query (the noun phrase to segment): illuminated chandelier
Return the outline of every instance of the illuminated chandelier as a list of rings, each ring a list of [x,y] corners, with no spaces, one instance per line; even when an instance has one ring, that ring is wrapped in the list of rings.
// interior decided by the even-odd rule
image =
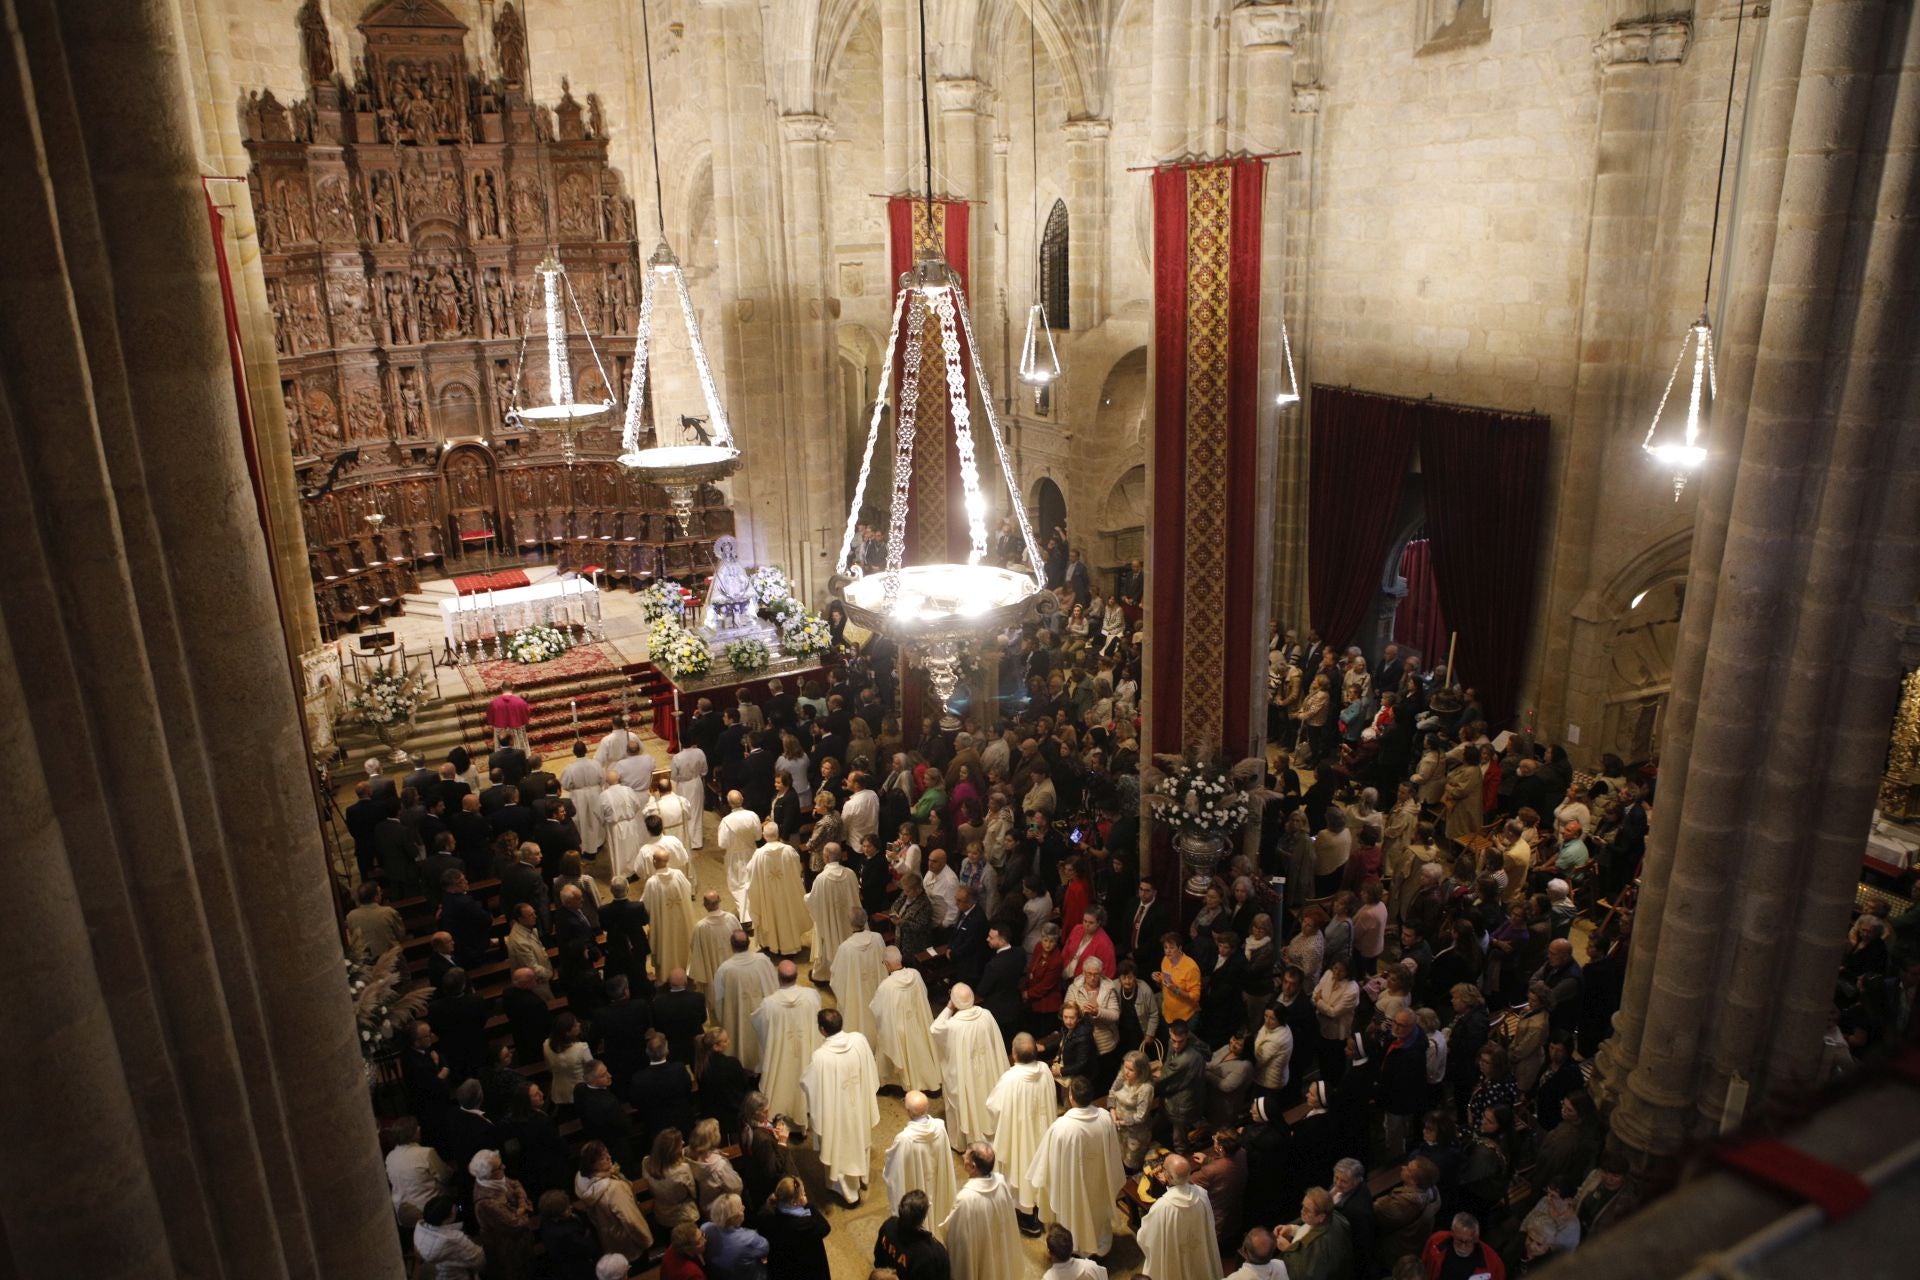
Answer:
[[[1038,215],[1037,162],[1037,51],[1038,29],[1031,31],[1029,42],[1030,61],[1031,157],[1031,215],[1036,238],[1036,300],[1029,309],[1018,371],[1020,381],[1030,386],[1045,387],[1061,376],[1061,368],[1045,309],[1043,234]]]
[[[566,308],[570,303],[604,385],[610,385],[566,271],[553,251],[534,268],[542,283],[548,375],[549,403],[527,406],[520,403],[520,390],[525,372],[527,335],[531,324],[531,302],[523,325],[521,345],[505,419],[519,429],[557,432],[560,437],[564,462],[571,469],[577,457],[577,437],[583,431],[604,425],[611,420],[614,403],[610,398],[595,403],[575,402],[567,343]]]
[[[682,537],[690,536],[691,517],[699,487],[734,474],[741,462],[724,406],[720,402],[683,269],[666,241],[647,4],[642,0],[641,9],[656,194],[656,218],[661,242],[650,257],[644,277],[631,380],[627,396],[620,463],[664,490]],[[670,282],[681,309],[707,413],[704,428],[697,419],[685,419],[693,438],[689,443],[656,444],[643,449],[640,443],[654,308],[660,289]],[[659,440],[661,415],[656,415],[655,439]]]
[[[1701,440],[1717,394],[1717,378],[1714,361],[1712,328],[1708,318],[1711,283],[1724,184],[1731,116],[1746,4],[1738,5],[1723,124],[1723,132],[1700,316],[1686,334],[1642,445],[1647,454],[1670,471],[1676,503],[1690,476],[1704,464],[1708,452]],[[1675,383],[1688,358],[1689,345],[1693,351],[1693,365],[1685,417],[1679,426],[1662,431],[1662,422]]]
[[[937,251],[928,250],[900,277],[879,388],[833,581],[851,622],[896,639],[925,670],[944,710],[954,695],[969,646],[1057,605],[1045,590],[1041,554],[1015,481],[959,277]],[[949,414],[956,444],[970,543],[966,561],[905,565],[905,545],[919,414],[922,363],[934,343],[943,359]],[[1031,572],[987,564],[986,506],[980,491],[961,341],[976,379],[990,437],[1024,543]],[[889,397],[892,367],[903,349],[885,570],[864,575],[855,559],[856,531]],[[930,112],[926,88],[925,4],[921,1],[920,58],[928,217],[933,218]],[[901,343],[902,317],[907,321],[904,350]],[[943,718],[950,728],[956,723],[949,712]]]
[[[1300,397],[1288,330],[1286,326],[1283,303],[1280,309],[1280,337],[1282,349],[1285,384],[1277,394],[1276,401],[1277,406],[1283,409],[1299,403]]]

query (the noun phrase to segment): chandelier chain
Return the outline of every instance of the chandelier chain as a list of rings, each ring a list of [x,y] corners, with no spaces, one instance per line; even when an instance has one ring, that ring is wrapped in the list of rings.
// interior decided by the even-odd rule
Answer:
[[[1750,0],[1736,0],[1736,26],[1730,62],[1727,92],[1723,117],[1723,131],[1710,235],[1702,303],[1703,314],[1708,308],[1722,202],[1729,145],[1731,114],[1735,91],[1745,11]]]
[[[733,448],[734,442],[729,421],[719,396],[704,346],[690,292],[684,273],[676,261],[671,270],[683,312],[698,377],[710,419],[713,441],[718,447]]]
[[[1010,502],[1023,537],[1037,590],[1043,586],[1045,578],[1041,553],[1025,508],[993,405],[991,396],[982,395],[982,404],[990,435],[1008,491]],[[979,345],[975,338],[968,309],[961,305],[959,316],[975,378],[983,388],[988,386],[979,355]]]
[[[890,613],[898,603],[899,571],[904,564],[906,520],[912,476],[912,459],[917,429],[925,312],[925,306],[913,306],[908,315],[908,335],[903,364],[900,409],[895,430],[895,460],[890,510],[885,591],[885,606]]]
[[[630,455],[640,449],[640,428],[647,377],[652,316],[656,294],[655,273],[647,270],[643,275],[641,304],[634,351],[634,366],[628,393],[623,430],[623,452]]]
[[[874,457],[877,450],[880,428],[890,392],[891,359],[883,363],[878,393],[871,415],[868,436],[846,525],[836,570],[839,575],[845,576],[851,573],[854,540]],[[884,349],[890,355],[897,347],[902,315],[909,298],[909,291],[901,289],[896,297],[887,343]]]
[[[980,488],[965,376],[962,367],[953,291],[944,289],[932,296],[946,369],[946,379],[970,536],[969,564],[977,564],[985,558],[987,548],[983,500]]]
[[[648,0],[641,0],[640,11],[643,39],[643,58],[645,63],[651,145],[656,197],[656,221],[661,240],[665,239],[663,194],[653,71],[651,56],[650,17]]]

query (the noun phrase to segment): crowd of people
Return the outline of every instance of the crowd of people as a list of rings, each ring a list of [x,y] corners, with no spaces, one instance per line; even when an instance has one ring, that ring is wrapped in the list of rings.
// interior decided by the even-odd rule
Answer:
[[[445,1277],[709,1277],[826,1276],[827,1202],[850,1205],[883,1188],[890,1210],[873,1249],[877,1276],[990,1280],[1026,1273],[1017,1238],[1043,1238],[1053,1280],[1100,1277],[1122,1213],[1153,1280],[1355,1280],[1527,1273],[1628,1216],[1642,1195],[1623,1152],[1610,1148],[1586,1076],[1616,1008],[1656,773],[1606,757],[1598,775],[1575,775],[1565,753],[1520,731],[1491,733],[1472,690],[1452,689],[1389,645],[1377,663],[1276,628],[1271,648],[1270,776],[1259,836],[1194,897],[1173,876],[1141,874],[1138,565],[1101,601],[1060,557],[1057,618],[1005,636],[997,698],[962,694],[963,728],[902,721],[897,656],[884,638],[846,641],[828,670],[757,698],[699,699],[659,776],[636,735],[619,728],[554,779],[510,745],[492,753],[486,789],[463,759],[389,783],[385,809],[355,830],[368,878],[349,938],[374,953],[405,935],[384,897],[417,885],[438,904],[426,975],[436,989],[404,1055],[414,1114],[391,1127],[393,1200],[416,1251]],[[1910,1011],[1916,973],[1895,974],[1871,917],[1851,971],[1864,1001]],[[505,950],[511,970],[499,1043],[466,973]],[[879,1093],[899,1093],[907,1122],[885,1149],[871,1148]],[[470,885],[498,876],[500,926]],[[1837,1017],[1838,1041],[1880,1033]]]

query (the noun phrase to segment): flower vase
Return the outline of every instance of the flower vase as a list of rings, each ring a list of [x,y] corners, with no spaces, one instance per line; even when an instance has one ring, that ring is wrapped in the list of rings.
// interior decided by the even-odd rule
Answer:
[[[389,762],[395,764],[405,763],[409,758],[403,747],[404,742],[411,736],[414,728],[413,718],[409,716],[400,720],[388,723],[374,725],[375,732],[384,746],[390,749]]]
[[[1172,843],[1180,855],[1186,876],[1184,887],[1186,895],[1202,899],[1213,883],[1214,871],[1226,854],[1229,842],[1223,837],[1182,828],[1174,835]]]

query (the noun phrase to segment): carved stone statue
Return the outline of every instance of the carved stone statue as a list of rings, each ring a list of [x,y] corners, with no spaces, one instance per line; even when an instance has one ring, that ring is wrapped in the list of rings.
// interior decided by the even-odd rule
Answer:
[[[495,176],[493,170],[482,170],[475,174],[473,181],[472,208],[475,233],[482,238],[496,239],[501,237],[502,230],[499,195]]]
[[[307,0],[300,13],[299,20],[304,58],[309,82],[316,85],[331,82],[335,68],[331,43],[319,0]]]
[[[511,337],[511,331],[506,294],[497,269],[488,270],[483,285],[487,338]]]
[[[509,86],[516,87],[524,84],[527,65],[527,45],[525,28],[511,0],[507,0],[495,21],[493,29],[497,57],[503,81]]]
[[[307,454],[309,450],[304,420],[299,400],[297,383],[293,381],[283,382],[283,400],[286,423],[293,453],[297,457]]]
[[[714,542],[715,569],[709,588],[707,624],[720,631],[738,630],[748,622],[754,612],[750,578],[739,560],[737,542],[731,535],[723,535]]]
[[[419,388],[417,371],[408,368],[399,374],[403,434],[410,439],[425,439],[428,434],[425,420],[423,399]]]

